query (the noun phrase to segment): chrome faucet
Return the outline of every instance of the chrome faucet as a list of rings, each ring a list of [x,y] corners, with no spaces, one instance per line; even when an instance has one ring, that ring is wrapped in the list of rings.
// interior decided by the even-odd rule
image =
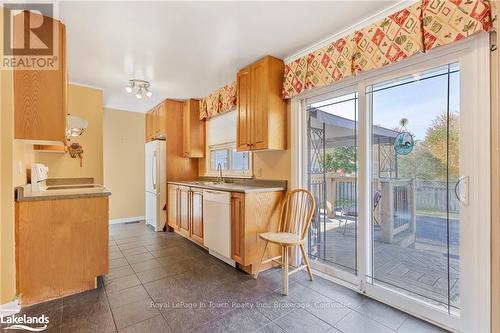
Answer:
[[[218,183],[223,183],[224,181],[222,173],[222,167],[221,163],[218,163],[217,168],[218,175],[217,180]]]

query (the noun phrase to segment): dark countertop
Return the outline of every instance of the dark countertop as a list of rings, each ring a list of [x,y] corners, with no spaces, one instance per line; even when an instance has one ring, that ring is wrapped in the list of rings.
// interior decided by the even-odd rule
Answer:
[[[49,186],[47,191],[31,192],[31,184],[27,184],[16,188],[16,201],[52,200],[73,199],[95,197],[105,197],[111,195],[111,192],[106,188],[100,185],[92,184],[68,185],[63,185]]]
[[[221,191],[234,192],[246,193],[265,192],[277,192],[286,190],[286,181],[253,180],[248,180],[234,181],[222,183],[218,183],[210,180],[200,180],[196,181],[168,181],[169,184],[173,184],[177,185],[208,189]]]

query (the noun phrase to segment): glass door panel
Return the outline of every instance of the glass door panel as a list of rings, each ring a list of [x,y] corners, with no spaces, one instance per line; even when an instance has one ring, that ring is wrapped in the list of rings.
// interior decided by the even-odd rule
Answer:
[[[366,95],[372,114],[371,140],[372,160],[371,203],[372,223],[371,238],[371,270],[368,275],[373,284],[381,285],[446,308],[450,312],[459,307],[460,295],[459,285],[460,275],[459,265],[460,261],[459,246],[460,204],[455,193],[459,172],[459,160],[460,74],[458,65],[454,64],[369,86]]]
[[[338,97],[330,98],[307,105],[308,133],[308,186],[316,200],[317,206],[309,232],[308,247],[308,252],[313,260],[355,275],[358,269],[357,256],[358,215],[357,196],[358,191],[357,176],[358,162],[357,157],[358,101],[357,93],[351,93]]]

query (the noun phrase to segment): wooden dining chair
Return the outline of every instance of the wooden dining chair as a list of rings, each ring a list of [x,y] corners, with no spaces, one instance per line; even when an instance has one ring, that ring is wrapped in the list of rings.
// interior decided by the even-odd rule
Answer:
[[[311,281],[314,279],[304,246],[305,238],[307,234],[315,208],[315,201],[313,196],[309,191],[302,189],[296,189],[289,192],[284,198],[277,232],[268,232],[260,234],[260,238],[266,242],[262,256],[254,278],[257,279],[262,264],[273,262],[277,262],[282,265],[283,273],[283,294],[288,296],[288,279],[291,274],[306,268]],[[299,246],[305,265],[301,265],[297,267],[289,264],[289,249]],[[264,260],[269,243],[278,244],[281,248],[281,255]],[[289,272],[289,265],[295,268]]]

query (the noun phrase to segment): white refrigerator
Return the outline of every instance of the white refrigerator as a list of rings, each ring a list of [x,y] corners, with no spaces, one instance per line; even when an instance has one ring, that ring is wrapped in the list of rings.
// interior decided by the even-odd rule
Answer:
[[[145,148],[145,204],[146,224],[150,225],[157,231],[162,231],[166,223],[166,211],[162,209],[166,203],[166,148],[166,144],[165,140],[155,140],[150,142],[146,143]]]

